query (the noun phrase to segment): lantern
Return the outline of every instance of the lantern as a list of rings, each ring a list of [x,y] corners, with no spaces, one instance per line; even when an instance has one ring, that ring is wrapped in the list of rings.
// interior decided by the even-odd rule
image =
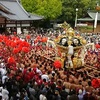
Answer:
[[[8,60],[9,65],[10,64],[14,64],[15,62],[15,61],[14,57],[9,57]]]

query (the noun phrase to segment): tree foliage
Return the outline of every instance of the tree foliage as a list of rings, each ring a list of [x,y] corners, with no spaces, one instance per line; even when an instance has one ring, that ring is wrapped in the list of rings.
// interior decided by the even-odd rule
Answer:
[[[69,22],[70,20],[70,22],[74,22],[76,14],[76,8],[78,8],[77,14],[78,16],[78,18],[83,17],[85,17],[87,14],[87,10],[91,9],[91,10],[95,9],[96,4],[96,0],[62,0],[62,7],[63,5],[62,12],[62,16],[61,14],[60,19],[65,20]]]
[[[99,5],[100,4],[100,0],[25,0],[21,0],[22,3],[24,7],[28,12],[35,13],[41,15],[42,15],[47,19],[51,20],[52,19],[57,19],[57,18],[63,21],[72,22],[72,24],[75,20],[76,12],[76,8],[78,8],[78,13],[77,11],[78,18],[85,17],[87,16],[87,10],[95,10],[96,5],[97,1],[98,1]]]
[[[43,15],[45,18],[50,19],[55,19],[61,14],[62,10],[62,4],[61,0],[21,0],[21,2],[25,9],[29,12],[39,14],[39,15]]]

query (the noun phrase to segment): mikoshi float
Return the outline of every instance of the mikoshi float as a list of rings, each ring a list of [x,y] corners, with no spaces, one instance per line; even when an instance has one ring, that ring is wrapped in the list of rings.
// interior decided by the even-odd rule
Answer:
[[[60,26],[65,30],[65,34],[63,34],[59,36],[54,40],[58,51],[59,52],[61,53],[61,56],[57,56],[56,59],[57,60],[61,61],[62,65],[62,67],[73,68],[77,68],[83,66],[84,66],[84,62],[85,54],[84,56],[85,50],[86,40],[82,37],[78,35],[75,35],[75,31],[65,22]]]

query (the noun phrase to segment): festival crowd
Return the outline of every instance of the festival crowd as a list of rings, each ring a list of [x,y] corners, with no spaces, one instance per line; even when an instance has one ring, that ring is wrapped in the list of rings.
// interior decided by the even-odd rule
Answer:
[[[46,34],[40,31],[38,35],[38,31],[33,30],[29,33],[33,33],[28,35],[27,34],[26,38],[24,39],[20,37],[19,40],[17,36],[13,35],[8,36],[2,35],[0,37],[0,100],[100,100],[100,70],[99,72],[100,63],[97,63],[98,56],[100,52],[99,53],[99,49],[94,50],[90,49],[87,52],[85,59],[85,65],[75,69],[67,69],[66,67],[56,68],[54,65],[54,61],[52,58],[56,55],[56,51],[51,47],[46,47],[45,43],[43,42],[46,42],[46,38],[42,39],[43,45],[44,46],[38,45],[37,46],[37,41],[34,40],[37,36],[39,40],[41,38],[38,36],[47,36],[51,39],[56,38],[57,34],[59,34],[59,32],[54,32],[55,34],[51,32],[47,35],[48,31]],[[89,36],[89,40],[94,38],[93,35],[87,34],[81,34],[88,38],[87,35]],[[19,50],[14,48],[18,46],[19,46],[20,50],[23,50],[21,51],[17,51]],[[100,37],[100,35],[96,33],[96,38]],[[27,41],[27,44],[25,41],[24,43],[25,39]],[[16,41],[13,43],[12,45],[12,41]],[[17,46],[15,43],[17,40]],[[22,47],[23,45],[22,49],[20,46],[20,43]],[[98,42],[99,44],[99,40],[98,38]],[[94,59],[96,59],[96,63]],[[88,41],[91,42],[93,41]]]

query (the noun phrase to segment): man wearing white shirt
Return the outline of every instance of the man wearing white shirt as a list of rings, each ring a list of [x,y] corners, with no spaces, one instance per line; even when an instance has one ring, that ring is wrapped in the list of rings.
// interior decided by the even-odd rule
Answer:
[[[9,100],[9,95],[8,97],[9,93],[8,90],[5,88],[3,88],[2,91],[2,98],[5,100]]]
[[[8,79],[8,77],[9,76],[6,75],[2,76],[2,84],[4,84],[6,79]]]
[[[0,68],[0,71],[2,76],[6,74],[7,73],[6,69],[2,68]]]
[[[39,97],[39,100],[47,100],[46,96],[45,95],[46,93],[43,89],[42,92]]]

